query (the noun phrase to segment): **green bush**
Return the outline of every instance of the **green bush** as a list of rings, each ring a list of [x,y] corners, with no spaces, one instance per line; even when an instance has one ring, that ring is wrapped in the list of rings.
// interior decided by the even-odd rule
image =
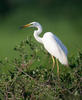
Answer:
[[[69,57],[69,66],[68,68],[60,64],[60,76],[58,79],[56,71],[56,66],[53,71],[52,68],[52,62],[50,56],[43,48],[43,46],[40,46],[32,41],[31,38],[21,42],[19,46],[18,44],[14,49],[15,51],[19,52],[19,56],[17,59],[17,57],[11,62],[7,60],[5,61],[0,61],[0,64],[4,65],[2,66],[7,66],[5,65],[12,67],[12,70],[11,67],[8,71],[8,74],[2,73],[0,73],[0,100],[38,100],[81,100],[82,91],[82,87],[81,82],[82,84],[82,77],[81,79],[82,73],[82,53],[80,52],[76,53],[78,54],[72,57]],[[47,58],[45,59],[47,60],[43,61],[43,57]]]

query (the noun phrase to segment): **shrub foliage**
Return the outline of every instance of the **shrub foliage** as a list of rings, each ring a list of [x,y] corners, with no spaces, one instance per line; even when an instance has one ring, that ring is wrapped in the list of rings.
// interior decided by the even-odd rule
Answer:
[[[82,59],[82,53],[80,52],[78,52],[75,56],[69,57],[69,67],[66,67],[60,64],[60,74],[59,78],[57,77],[56,68],[56,66],[53,71],[52,68],[52,61],[49,54],[45,51],[43,47],[36,44],[34,41],[29,38],[22,42],[13,49],[18,52],[19,56],[18,56],[12,61],[11,62],[6,59],[6,61],[0,61],[0,64],[4,66],[8,66],[11,67],[8,71],[8,73],[0,73],[0,100],[81,100],[82,90],[82,84],[81,86],[82,80]],[[42,58],[45,57],[45,60]]]

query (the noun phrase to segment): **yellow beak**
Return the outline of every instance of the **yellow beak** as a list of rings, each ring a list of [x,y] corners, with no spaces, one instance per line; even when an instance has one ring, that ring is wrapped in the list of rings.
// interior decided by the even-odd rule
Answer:
[[[31,26],[31,24],[27,24],[23,26],[20,28],[25,28]]]

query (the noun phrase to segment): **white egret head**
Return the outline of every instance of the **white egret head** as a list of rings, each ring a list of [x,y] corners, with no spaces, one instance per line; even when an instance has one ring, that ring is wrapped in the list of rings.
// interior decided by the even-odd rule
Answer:
[[[37,22],[31,22],[30,25],[30,27],[37,27],[41,25]]]
[[[41,25],[37,22],[32,22],[23,26],[22,27],[22,28],[31,27],[41,27]]]

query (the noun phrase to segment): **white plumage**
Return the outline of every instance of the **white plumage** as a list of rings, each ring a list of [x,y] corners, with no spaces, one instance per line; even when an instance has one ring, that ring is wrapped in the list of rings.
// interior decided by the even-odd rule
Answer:
[[[45,49],[53,56],[61,62],[59,63],[65,64],[63,65],[68,65],[67,54],[68,50],[67,52],[67,49],[61,41],[60,39],[59,41],[59,38],[57,36],[50,32],[46,32],[41,39],[41,37],[39,37],[39,35],[42,31],[42,29],[41,25],[37,22],[32,22],[32,23],[22,26],[25,27],[35,27],[38,29],[34,31],[34,36],[37,41],[43,44]]]
[[[50,32],[46,32],[43,37],[42,39],[43,43],[43,44],[45,48],[50,54],[58,59],[62,64],[67,65],[68,65],[67,54],[67,49],[58,38],[59,37],[57,37],[53,34]]]

